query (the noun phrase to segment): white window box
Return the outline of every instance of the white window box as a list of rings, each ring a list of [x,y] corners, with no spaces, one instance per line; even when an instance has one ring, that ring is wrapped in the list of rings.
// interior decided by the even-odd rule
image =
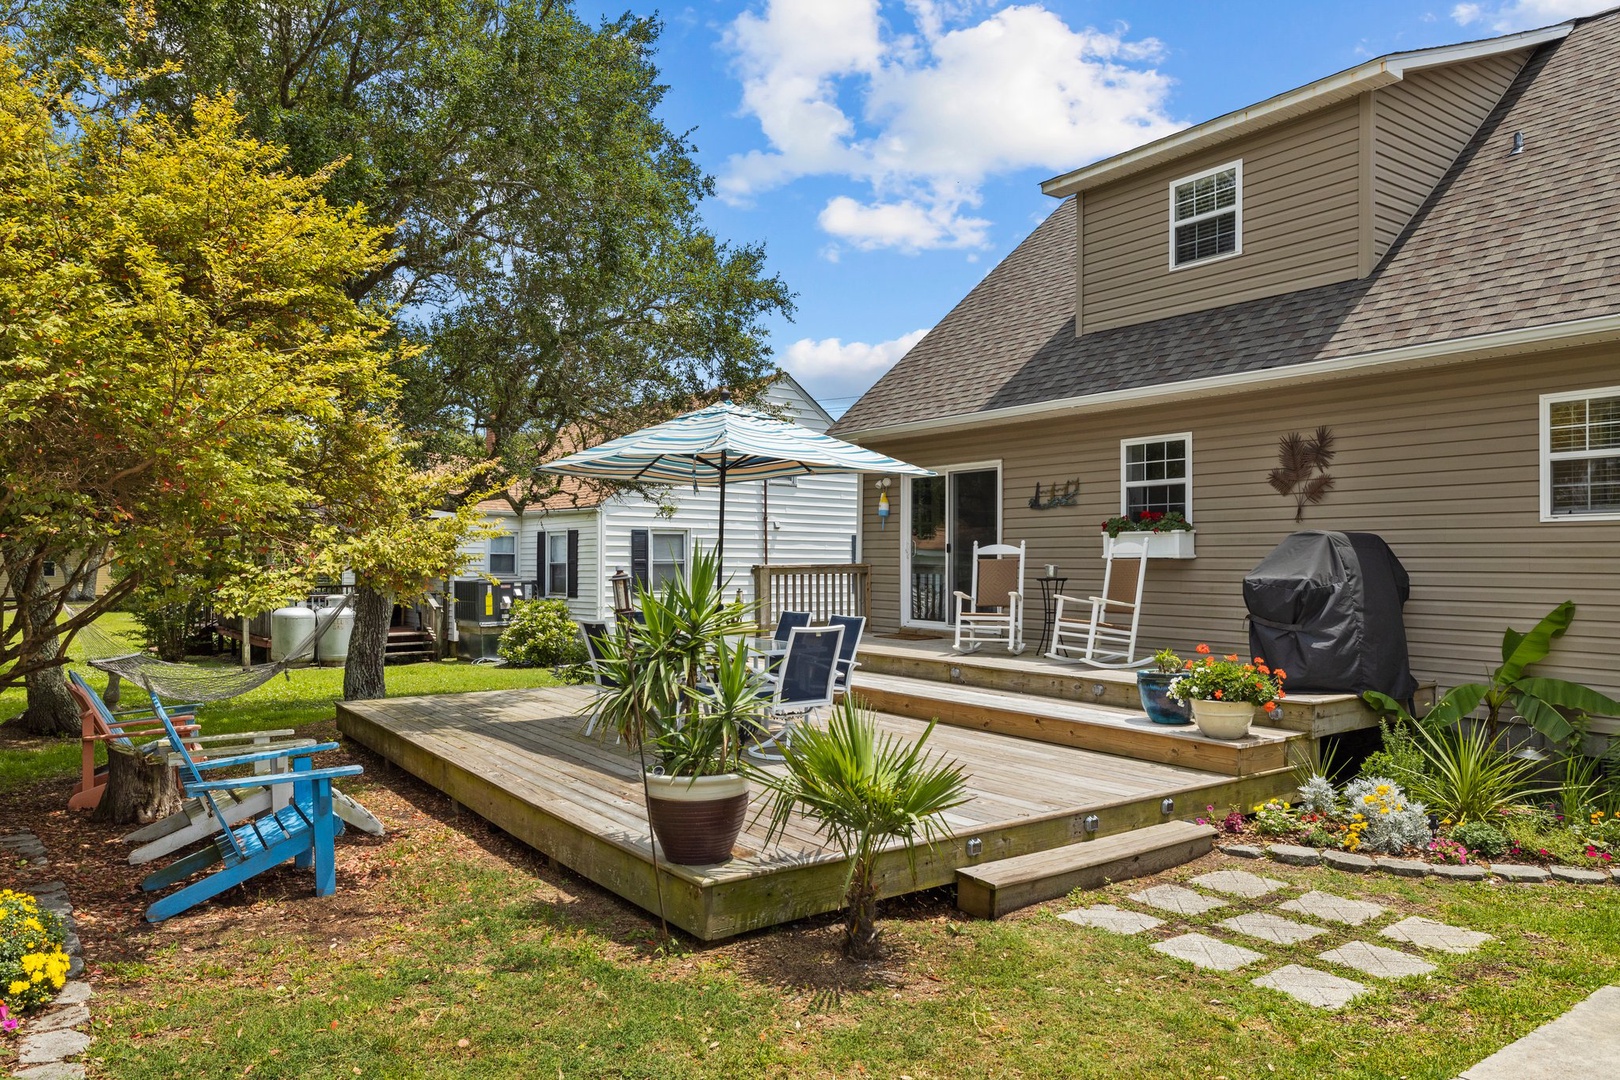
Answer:
[[[1181,559],[1191,559],[1195,557],[1195,531],[1170,531],[1157,533],[1146,532],[1123,533],[1116,539],[1102,533],[1103,546],[1102,557],[1106,559],[1110,556],[1113,546],[1117,543],[1139,544],[1146,540],[1148,558]]]

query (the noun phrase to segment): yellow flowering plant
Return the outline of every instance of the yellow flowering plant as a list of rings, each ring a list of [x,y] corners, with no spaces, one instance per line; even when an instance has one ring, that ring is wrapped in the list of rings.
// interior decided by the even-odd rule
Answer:
[[[42,911],[33,895],[4,889],[0,894],[0,1001],[13,1015],[50,1002],[65,984],[71,960],[63,949],[65,928],[60,918],[52,912]]]

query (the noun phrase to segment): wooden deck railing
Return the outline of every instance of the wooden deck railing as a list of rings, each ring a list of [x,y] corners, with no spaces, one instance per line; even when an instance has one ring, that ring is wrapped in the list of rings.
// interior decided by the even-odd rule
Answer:
[[[867,616],[870,603],[870,566],[866,564],[755,565],[752,570],[756,596],[760,605],[758,620],[762,627],[774,627],[782,611],[810,611],[814,621],[824,621],[831,615]]]

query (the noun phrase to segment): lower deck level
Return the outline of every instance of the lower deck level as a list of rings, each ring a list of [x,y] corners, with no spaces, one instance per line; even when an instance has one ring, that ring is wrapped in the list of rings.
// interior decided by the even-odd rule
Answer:
[[[343,703],[337,707],[340,731],[598,885],[654,913],[661,907],[670,922],[702,940],[714,940],[834,910],[841,904],[846,863],[807,819],[795,816],[778,842],[765,843],[765,822],[751,815],[728,863],[698,867],[667,864],[650,839],[637,758],[622,746],[582,732],[589,688],[561,687]],[[946,815],[952,835],[930,848],[919,848],[913,865],[898,846],[885,854],[881,870],[883,896],[891,896],[952,883],[957,868],[1071,844],[1234,806],[1246,806],[1290,789],[1293,780],[1287,768],[1238,777],[942,724],[929,737],[932,752],[959,761],[967,775],[969,801]],[[923,721],[880,714],[881,729],[912,740],[927,728]]]

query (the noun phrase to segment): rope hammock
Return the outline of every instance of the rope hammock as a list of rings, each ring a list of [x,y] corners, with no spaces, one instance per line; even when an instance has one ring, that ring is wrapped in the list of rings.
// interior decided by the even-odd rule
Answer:
[[[248,667],[205,666],[164,661],[146,652],[130,652],[127,644],[91,625],[84,628],[78,636],[88,653],[101,653],[87,656],[89,664],[113,676],[126,678],[149,693],[168,700],[195,703],[216,702],[244,694],[262,685],[306,657],[306,653],[353,600],[346,595],[341,603],[323,612],[305,638],[280,661]]]

